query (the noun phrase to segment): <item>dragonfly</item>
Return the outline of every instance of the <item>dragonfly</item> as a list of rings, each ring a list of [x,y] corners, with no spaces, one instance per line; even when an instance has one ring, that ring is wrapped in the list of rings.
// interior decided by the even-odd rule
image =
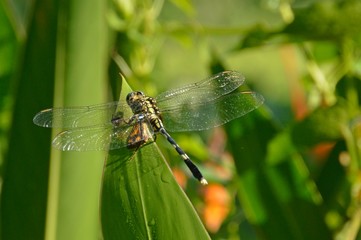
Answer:
[[[36,114],[32,121],[39,126],[49,128],[58,128],[63,130],[51,141],[54,147],[63,151],[106,151],[123,148],[133,149],[136,151],[148,143],[154,141],[157,134],[161,134],[174,148],[181,157],[195,178],[203,185],[209,184],[198,168],[184,151],[167,132],[196,131],[202,131],[222,125],[234,119],[241,117],[262,105],[265,100],[261,94],[251,91],[235,91],[245,83],[245,78],[241,73],[234,71],[224,71],[198,82],[164,92],[154,98],[146,95],[140,91],[131,92],[123,99],[119,101],[87,106],[63,108],[54,108],[43,110]]]

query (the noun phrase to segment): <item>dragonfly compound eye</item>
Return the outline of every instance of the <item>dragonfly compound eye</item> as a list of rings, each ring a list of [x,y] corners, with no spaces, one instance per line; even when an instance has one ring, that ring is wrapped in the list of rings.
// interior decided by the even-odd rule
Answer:
[[[127,93],[126,100],[128,103],[134,94],[134,92],[132,92],[128,94]]]
[[[127,95],[126,100],[128,104],[133,102],[139,99],[141,99],[145,97],[144,93],[140,91],[135,91],[137,92],[132,92]]]
[[[140,98],[145,97],[145,94],[143,92],[139,91],[135,92],[137,97]]]
[[[126,100],[128,104],[134,102],[135,99],[137,99],[137,92],[132,92],[128,94],[126,98]]]

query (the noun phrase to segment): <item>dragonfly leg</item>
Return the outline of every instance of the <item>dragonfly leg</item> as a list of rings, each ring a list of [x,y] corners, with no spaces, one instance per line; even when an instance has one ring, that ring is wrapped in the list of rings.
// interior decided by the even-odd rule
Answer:
[[[129,125],[133,123],[137,118],[137,117],[138,116],[134,115],[128,120],[127,120],[122,116],[123,114],[116,114],[112,117],[111,122],[116,126],[120,126],[122,124],[127,124]]]
[[[204,178],[202,174],[198,168],[191,160],[188,156],[179,146],[175,141],[167,132],[164,128],[162,128],[158,131],[168,140],[168,142],[172,144],[172,145],[178,153],[183,159],[189,169],[192,173],[195,178],[203,185],[207,185],[208,183],[206,179]]]

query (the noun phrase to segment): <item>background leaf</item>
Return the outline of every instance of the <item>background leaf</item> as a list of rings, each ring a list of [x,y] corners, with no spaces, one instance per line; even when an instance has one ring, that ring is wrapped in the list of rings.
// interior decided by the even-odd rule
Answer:
[[[35,7],[33,17],[30,22],[28,40],[25,45],[23,54],[17,56],[17,67],[13,79],[17,82],[13,84],[13,95],[14,107],[11,128],[9,132],[8,150],[6,154],[6,160],[4,167],[1,208],[1,229],[2,239],[25,239],[30,236],[40,239],[44,237],[47,195],[48,187],[48,175],[50,147],[50,132],[33,127],[32,119],[34,114],[43,107],[42,102],[50,103],[53,97],[52,90],[54,86],[53,82],[48,80],[54,77],[55,59],[56,13],[56,2],[49,1]],[[44,14],[45,21],[36,17],[40,12]],[[44,35],[45,31],[49,35]]]

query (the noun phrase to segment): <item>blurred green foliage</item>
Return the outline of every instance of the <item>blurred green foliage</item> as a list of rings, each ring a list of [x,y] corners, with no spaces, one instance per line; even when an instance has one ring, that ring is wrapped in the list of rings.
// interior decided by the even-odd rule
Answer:
[[[51,150],[49,130],[37,128],[31,120],[35,113],[42,109],[53,106],[88,105],[119,98],[120,93],[125,94],[126,84],[120,80],[119,71],[126,78],[132,89],[138,89],[154,96],[162,91],[199,80],[225,69],[240,71],[246,76],[249,87],[265,96],[264,106],[242,118],[233,121],[222,128],[199,133],[174,134],[175,139],[201,168],[210,182],[210,187],[201,187],[190,177],[180,181],[212,239],[360,239],[361,154],[360,147],[361,129],[360,104],[361,2],[357,0],[310,1],[231,1],[199,0],[147,1],[113,0],[107,1],[37,1],[3,1],[0,6],[0,165],[1,180],[0,233],[2,239],[82,239],[98,239],[98,202],[102,159],[100,155],[80,153],[64,154]],[[104,239],[117,239],[134,234],[134,224],[140,227],[137,236],[160,239],[163,225],[165,233],[178,232],[172,239],[182,239],[180,229],[188,236],[196,231],[195,239],[208,237],[194,210],[174,181],[170,180],[173,191],[160,184],[157,190],[157,171],[150,175],[143,171],[145,178],[138,181],[121,178],[122,174],[131,175],[131,170],[111,175],[114,165],[108,165],[105,169],[104,187],[101,219]],[[137,154],[137,159],[125,168],[133,169],[132,165],[149,156],[149,165],[142,162],[140,166],[160,165],[166,179],[171,176],[158,150],[151,144]],[[159,138],[157,143],[173,168],[186,170],[174,150]],[[229,199],[222,204],[224,215],[218,214],[209,199],[221,193],[209,190],[217,183],[221,185]],[[168,221],[147,221],[146,217],[156,212]],[[108,163],[115,161],[119,155],[110,153]],[[149,198],[140,195],[148,191]],[[171,211],[172,202],[177,210]],[[136,219],[143,214],[145,219]]]

